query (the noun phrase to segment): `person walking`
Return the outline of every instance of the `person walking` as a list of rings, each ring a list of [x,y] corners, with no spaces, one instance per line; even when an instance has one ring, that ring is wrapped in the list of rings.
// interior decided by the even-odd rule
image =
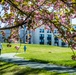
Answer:
[[[24,53],[26,50],[26,45],[24,45]]]
[[[0,43],[0,54],[1,56],[2,44],[2,43]]]

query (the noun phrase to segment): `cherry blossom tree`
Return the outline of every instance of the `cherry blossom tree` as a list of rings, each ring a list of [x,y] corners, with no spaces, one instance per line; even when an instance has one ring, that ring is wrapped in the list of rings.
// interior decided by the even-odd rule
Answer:
[[[0,30],[10,29],[11,30],[11,34],[9,39],[14,40],[12,41],[16,42],[20,39],[16,36],[19,36],[17,35],[18,33],[20,28],[26,26],[27,26],[29,31],[31,29],[34,30],[42,25],[44,25],[46,28],[47,26],[51,29],[52,33],[56,27],[58,30],[59,35],[57,36],[60,38],[65,42],[68,43],[68,44],[71,48],[72,49],[76,50],[76,30],[74,29],[72,24],[71,23],[71,19],[76,18],[76,0],[0,0],[0,4],[1,8],[0,12],[1,16],[0,14],[0,19],[1,23],[4,23],[5,24],[3,28],[0,28]],[[5,35],[4,32],[3,35]],[[14,28],[16,29],[13,29]]]

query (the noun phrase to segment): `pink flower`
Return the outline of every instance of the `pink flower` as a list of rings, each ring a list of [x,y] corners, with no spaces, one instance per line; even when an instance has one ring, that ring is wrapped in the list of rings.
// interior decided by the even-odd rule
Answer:
[[[51,30],[50,29],[50,28],[47,24],[45,27],[45,29]]]
[[[20,0],[16,0],[16,2],[20,2]]]
[[[76,42],[76,32],[71,35],[73,40]]]
[[[23,2],[23,0],[16,0],[16,2]]]
[[[15,46],[16,49],[19,50],[20,46]]]
[[[72,43],[72,47],[75,51],[76,49],[76,43],[74,43],[73,45]]]
[[[49,15],[49,19],[52,20],[54,19],[54,14],[52,13]]]

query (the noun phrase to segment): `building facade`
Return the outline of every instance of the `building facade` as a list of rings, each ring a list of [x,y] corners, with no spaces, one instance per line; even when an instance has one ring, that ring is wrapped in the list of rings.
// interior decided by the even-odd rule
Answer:
[[[34,30],[27,30],[27,27],[25,28],[20,29],[19,34],[20,38],[22,43],[37,44],[47,44],[45,45],[49,44],[47,45],[60,46],[69,46],[60,39],[54,36],[54,35],[58,35],[58,31],[56,28],[53,33],[52,33],[50,29],[45,29],[45,27],[43,26],[40,27]],[[4,37],[8,38],[10,34],[10,30],[5,30],[6,36]],[[0,33],[0,42],[5,42],[2,35]],[[74,25],[73,28],[76,29],[76,25]]]
[[[66,45],[65,43],[63,44],[62,40],[57,38],[58,37],[53,36],[58,34],[58,30],[56,29],[55,29],[53,34],[51,31],[52,30],[47,29],[46,30],[44,26],[42,26],[36,29],[34,30],[36,31],[32,31],[32,35],[31,39],[33,40],[31,40],[33,44],[46,44],[51,45],[55,46],[53,45],[57,46],[61,46]]]
[[[20,33],[20,37],[22,41],[22,43],[27,43],[28,42],[30,44],[47,44],[45,45],[49,44],[47,45],[60,46],[67,46],[67,44],[66,44],[60,39],[54,36],[54,35],[58,35],[58,31],[56,28],[53,33],[52,33],[50,29],[45,29],[45,27],[43,26],[40,27],[34,30],[27,30],[27,28],[25,29],[21,29],[19,35]]]

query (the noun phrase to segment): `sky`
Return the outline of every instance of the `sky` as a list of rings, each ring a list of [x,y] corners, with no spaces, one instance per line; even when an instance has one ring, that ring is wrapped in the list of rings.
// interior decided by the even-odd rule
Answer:
[[[76,24],[76,17],[74,20],[73,18],[71,22],[73,23],[71,24]]]

